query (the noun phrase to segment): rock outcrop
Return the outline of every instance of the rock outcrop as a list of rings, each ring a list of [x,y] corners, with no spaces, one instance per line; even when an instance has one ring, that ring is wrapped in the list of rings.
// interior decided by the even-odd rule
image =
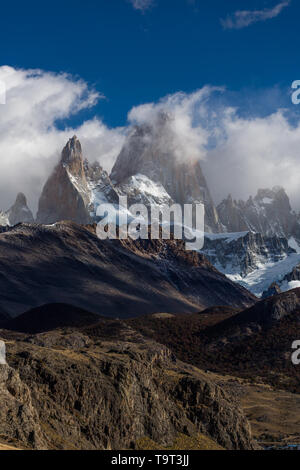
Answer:
[[[18,443],[21,448],[45,449],[46,448],[42,433],[41,428],[38,422],[38,415],[32,403],[32,399],[30,389],[20,378],[19,373],[8,365],[0,365],[0,395],[1,399],[0,416],[0,433],[1,439],[5,439],[6,442],[11,444]]]
[[[262,299],[263,299],[277,295],[281,293],[281,290],[277,282],[273,282],[268,289],[264,291],[262,295]]]

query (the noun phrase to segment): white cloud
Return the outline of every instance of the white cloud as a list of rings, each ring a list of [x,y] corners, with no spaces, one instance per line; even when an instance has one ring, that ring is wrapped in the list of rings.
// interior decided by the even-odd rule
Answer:
[[[158,121],[164,112],[171,116],[166,132],[160,134],[160,149],[182,160],[200,159],[212,193],[217,203],[230,192],[236,198],[246,198],[262,187],[285,186],[295,209],[300,209],[300,193],[299,189],[300,171],[300,122],[290,125],[287,111],[278,110],[264,117],[241,116],[239,110],[225,104],[220,95],[227,96],[227,91],[208,86],[190,94],[179,92],[168,96],[155,103],[145,104],[132,109],[128,115],[129,128],[136,124],[150,124],[158,133],[162,131]],[[55,74],[42,71],[19,70],[9,67],[0,67],[0,80],[4,80],[7,86],[7,105],[0,105],[0,209],[6,209],[14,202],[17,192],[22,191],[28,196],[31,207],[35,209],[43,185],[59,158],[63,146],[73,134],[77,134],[82,143],[84,153],[91,161],[97,159],[106,169],[110,169],[123,145],[127,129],[121,128],[110,129],[97,117],[84,122],[76,128],[67,128],[57,124],[58,120],[69,118],[79,111],[93,106],[101,97],[83,81],[74,79],[66,74]]]
[[[1,196],[0,209],[6,209],[13,203],[18,191],[22,191],[28,196],[30,206],[36,210],[37,202],[42,186],[58,159],[61,151],[67,140],[76,133],[81,140],[87,155],[92,160],[98,159],[101,163],[105,162],[110,167],[122,145],[124,136],[121,129],[109,129],[98,119],[89,120],[76,128],[66,128],[58,125],[57,121],[70,118],[81,110],[93,107],[102,96],[88,87],[84,81],[74,79],[66,74],[58,74],[50,73],[39,70],[19,70],[3,65],[0,69],[0,80],[5,83],[7,92],[6,105],[0,105],[0,186]]]
[[[251,10],[236,11],[233,15],[229,15],[226,19],[221,19],[221,23],[224,29],[240,29],[248,26],[254,23],[258,22],[262,22],[276,17],[280,14],[282,10],[290,4],[290,0],[286,0],[281,2],[272,8],[266,8],[262,10],[257,10],[249,11]]]
[[[289,122],[284,112],[280,110],[264,118],[240,118],[235,110],[231,110],[223,119],[221,123],[225,137],[220,141],[216,147],[208,152],[203,167],[217,202],[229,193],[236,199],[247,198],[250,194],[254,195],[258,188],[271,187],[278,185],[283,186],[291,198],[292,205],[299,210],[300,206],[300,193],[299,189],[300,167],[299,163],[300,151],[300,123],[293,127]]]
[[[158,138],[161,152],[173,154],[178,160],[197,160],[205,158],[206,152],[206,146],[208,145],[210,134],[204,126],[194,126],[194,119],[206,119],[207,110],[206,107],[206,101],[214,91],[220,90],[220,89],[207,86],[193,93],[189,94],[179,92],[161,99],[158,103],[153,103],[141,105],[132,109],[128,115],[129,123],[133,125],[150,124]],[[169,115],[167,126],[161,126],[161,118],[163,114]]]
[[[133,5],[134,9],[139,10],[143,12],[150,8],[153,4],[154,3],[153,0],[129,0],[132,5]]]

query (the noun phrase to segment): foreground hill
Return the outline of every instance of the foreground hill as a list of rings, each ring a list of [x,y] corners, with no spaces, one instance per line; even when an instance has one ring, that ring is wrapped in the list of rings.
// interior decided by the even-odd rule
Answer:
[[[14,316],[40,305],[54,302],[72,304],[89,311],[106,316],[126,317],[138,315],[142,313],[169,312],[192,312],[215,304],[230,305],[240,308],[253,304],[257,299],[245,289],[229,280],[209,263],[204,256],[195,252],[187,252],[182,241],[167,240],[161,241],[144,240],[135,242],[128,240],[100,241],[95,233],[95,226],[80,226],[70,221],[49,226],[21,224],[0,233],[0,282],[2,295],[0,299],[0,308]]]
[[[95,323],[99,320],[99,316],[76,307],[66,304],[48,304],[30,310],[13,319],[7,320],[3,323],[3,328],[13,331],[23,332],[24,333],[40,333],[52,330],[61,327],[69,326],[76,327],[84,326]]]
[[[66,328],[33,335],[22,334],[0,329],[0,338],[6,342],[8,365],[1,366],[0,383],[0,432],[2,443],[22,448],[47,449],[119,449],[159,447],[171,449],[183,445],[187,448],[199,448],[254,449],[256,445],[252,438],[249,424],[241,410],[232,400],[230,394],[223,391],[209,375],[178,360],[168,348],[144,337],[122,321],[110,319],[101,319],[95,324],[80,328]]]
[[[0,326],[4,325],[10,318],[10,316],[5,312],[0,310]]]

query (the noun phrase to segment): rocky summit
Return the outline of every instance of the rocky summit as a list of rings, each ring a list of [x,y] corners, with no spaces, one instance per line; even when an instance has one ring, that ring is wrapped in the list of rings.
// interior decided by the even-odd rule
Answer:
[[[214,204],[205,178],[201,169],[199,161],[191,160],[183,161],[177,156],[176,149],[172,144],[174,137],[172,127],[172,117],[162,112],[158,117],[158,121],[153,126],[149,125],[136,126],[129,135],[116,161],[111,173],[111,178],[114,183],[121,184],[129,178],[136,175],[140,174],[144,175],[157,184],[161,184],[172,200],[179,204],[203,202],[205,206],[206,220],[205,218],[206,230],[214,232],[222,230]]]
[[[7,213],[9,222],[9,225],[13,226],[23,222],[26,223],[34,223],[34,218],[32,213],[27,204],[27,200],[24,194],[23,193],[19,193],[13,206],[9,209]]]
[[[37,223],[42,224],[50,224],[64,220],[70,220],[82,224],[87,224],[92,221],[96,213],[97,205],[101,202],[107,202],[107,196],[111,203],[119,201],[117,195],[113,189],[109,178],[106,172],[96,163],[89,165],[88,161],[84,160],[81,145],[76,136],[69,140],[62,152],[61,159],[51,175],[45,184],[39,200],[39,206],[37,216]]]

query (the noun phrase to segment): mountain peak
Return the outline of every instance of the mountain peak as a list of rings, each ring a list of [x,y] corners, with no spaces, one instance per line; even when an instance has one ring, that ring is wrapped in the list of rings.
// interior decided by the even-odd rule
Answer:
[[[8,212],[7,211],[8,218],[10,225],[14,226],[15,225],[22,222],[29,223],[33,223],[34,221],[33,215],[27,205],[27,200],[25,195],[21,192],[17,195],[15,202]]]
[[[73,137],[69,139],[62,152],[61,160],[61,164],[66,167],[67,167],[70,172],[71,173],[76,176],[83,176],[84,172],[83,157],[81,144],[78,138],[74,135]]]
[[[178,204],[197,203],[201,202],[205,204],[205,219],[206,231],[218,231],[222,230],[221,225],[203,173],[199,161],[190,160],[182,161],[177,158],[176,148],[172,143],[173,131],[172,126],[167,125],[173,120],[172,115],[162,111],[156,116],[156,120],[153,125],[145,124],[140,126],[136,126],[133,131],[129,134],[121,151],[114,165],[110,176],[112,181],[117,185],[127,183],[128,178],[138,175],[143,175],[157,184],[162,185],[165,190],[173,201]]]
[[[20,192],[19,194],[18,192],[16,199],[15,204],[18,204],[20,206],[27,206],[27,200],[25,195],[23,194],[25,193]]]
[[[284,188],[280,186],[274,186],[271,190],[270,188],[258,189],[255,199],[257,201],[265,199],[263,198],[274,199],[284,199],[288,200],[288,197]]]

